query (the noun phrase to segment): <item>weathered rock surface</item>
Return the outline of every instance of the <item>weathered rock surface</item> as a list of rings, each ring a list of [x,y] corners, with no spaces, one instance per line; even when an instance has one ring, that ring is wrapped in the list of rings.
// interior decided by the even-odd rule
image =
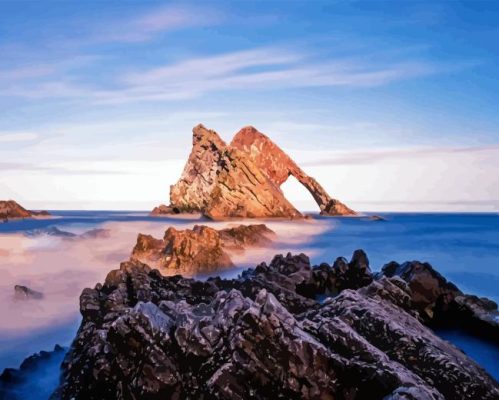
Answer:
[[[169,270],[168,272],[181,273],[191,275],[215,270],[221,268],[234,266],[226,250],[242,250],[247,247],[254,246],[268,246],[274,233],[264,225],[259,225],[240,226],[219,230],[201,225],[195,225],[193,229],[178,230],[172,227],[167,230],[162,240],[156,239],[149,235],[139,234],[136,245],[132,252],[132,258]]]
[[[383,276],[359,289],[343,289],[338,296],[321,303],[315,300],[327,286],[334,267],[324,264],[313,268],[305,255],[291,256],[275,256],[270,265],[262,264],[235,280],[215,278],[199,281],[178,276],[167,277],[137,261],[123,263],[119,270],[109,272],[103,285],[98,284],[94,289],[85,289],[79,300],[83,321],[63,365],[61,385],[53,395],[53,399],[177,399],[188,398],[211,399],[438,399],[498,399],[499,385],[474,362],[458,349],[434,335],[422,322],[412,300],[413,296],[409,283],[397,276],[390,278]],[[335,274],[347,274],[348,270],[363,271],[362,279],[370,272],[364,252],[358,253]]]
[[[51,215],[46,211],[31,211],[26,209],[13,200],[8,200],[6,201],[0,201],[0,220],[6,221],[10,219],[28,218],[39,217],[45,217]]]
[[[230,145],[226,144],[215,131],[207,129],[201,124],[193,128],[193,147],[180,179],[177,183],[170,188],[170,206],[161,205],[153,210],[153,215],[162,215],[175,213],[199,211],[213,219],[236,218],[298,218],[302,216],[284,196],[280,187],[290,175],[294,175],[312,194],[324,215],[351,215],[356,213],[338,201],[330,197],[316,181],[307,175],[276,145],[267,137],[253,128],[245,128],[238,133]]]

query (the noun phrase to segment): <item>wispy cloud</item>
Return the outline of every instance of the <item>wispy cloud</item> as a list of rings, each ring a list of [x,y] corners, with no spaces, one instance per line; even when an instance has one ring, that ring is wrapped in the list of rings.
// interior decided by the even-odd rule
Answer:
[[[464,154],[476,154],[480,153],[484,155],[491,153],[495,158],[499,151],[499,144],[495,145],[466,147],[434,147],[422,148],[392,149],[386,150],[337,152],[326,158],[322,158],[311,161],[306,161],[301,163],[302,166],[307,167],[344,165],[360,165],[371,164],[376,162],[404,160],[409,159],[418,159],[431,156],[446,156]]]
[[[32,132],[1,132],[0,130],[0,143],[25,142],[35,140],[39,137],[36,133]]]
[[[384,85],[394,82],[443,72],[443,68],[426,61],[413,61],[366,63],[359,59],[317,59],[313,54],[270,47],[223,53],[215,56],[196,57],[182,61],[130,72],[125,71],[116,77],[110,77],[109,82],[113,82],[114,90],[105,89],[93,83],[76,83],[70,79],[48,80],[35,85],[17,86],[1,91],[0,95],[22,96],[32,98],[85,98],[97,103],[120,103],[144,101],[166,101],[196,98],[209,93],[239,90],[263,91],[296,88],[327,87],[347,87],[358,88]]]
[[[223,16],[220,12],[208,7],[198,6],[176,5],[166,5],[149,10],[134,17],[104,25],[94,28],[96,31],[91,33],[88,38],[90,42],[123,42],[128,43],[148,41],[162,33],[183,29],[195,27],[207,27],[215,25],[219,23],[223,20]]]

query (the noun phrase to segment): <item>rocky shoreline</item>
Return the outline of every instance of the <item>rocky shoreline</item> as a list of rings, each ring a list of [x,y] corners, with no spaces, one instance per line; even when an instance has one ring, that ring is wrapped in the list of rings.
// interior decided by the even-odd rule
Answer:
[[[479,333],[484,325],[495,339],[499,338],[497,305],[489,300],[466,295],[427,264],[418,262],[388,263],[379,274],[372,274],[366,254],[359,249],[350,261],[339,257],[333,265],[323,264],[311,266],[307,255],[276,256],[269,265],[263,263],[245,272],[237,279],[212,278],[202,281],[175,276],[167,277],[137,260],[122,263],[120,269],[109,272],[104,283],[83,292],[79,301],[83,319],[79,331],[63,363],[61,383],[51,399],[157,399],[172,398],[237,399],[299,398],[314,399],[496,399],[499,395],[499,384],[485,371],[462,352],[436,335],[428,326],[460,318],[477,327]]]

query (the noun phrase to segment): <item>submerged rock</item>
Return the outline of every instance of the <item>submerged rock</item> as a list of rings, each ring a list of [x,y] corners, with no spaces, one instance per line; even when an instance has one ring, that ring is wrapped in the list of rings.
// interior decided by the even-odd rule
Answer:
[[[284,196],[280,187],[290,175],[295,176],[311,193],[318,204],[323,215],[351,215],[356,213],[337,200],[330,197],[317,181],[306,174],[276,145],[266,136],[251,127],[242,129],[234,138],[230,145],[226,144],[215,131],[207,129],[202,124],[193,128],[193,148],[178,182],[170,187],[170,206],[161,205],[153,210],[153,215],[198,211],[213,219],[236,218],[303,218],[301,214]]]
[[[81,234],[77,234],[67,231],[62,230],[55,226],[47,227],[49,228],[30,230],[25,232],[25,236],[32,237],[45,236],[49,236],[58,237],[64,239],[75,239],[82,238],[80,239],[97,238],[108,238],[112,232],[108,229],[92,229]]]
[[[172,227],[168,228],[162,240],[154,238],[150,235],[139,234],[136,245],[132,252],[132,258],[172,271],[191,275],[215,270],[221,268],[232,267],[233,263],[226,250],[242,250],[251,246],[268,246],[272,242],[271,238],[275,233],[262,224],[245,226],[245,225],[219,230],[201,225],[195,225],[193,229],[178,230]]]
[[[43,297],[43,293],[33,290],[25,286],[21,285],[15,285],[14,288],[15,294],[15,298],[20,300],[33,299],[42,299]]]
[[[215,278],[201,281],[174,276],[166,277],[137,260],[123,263],[120,268],[109,273],[103,285],[84,290],[80,299],[80,307],[83,318],[79,331],[63,364],[62,381],[52,399],[162,399],[166,398],[239,399],[268,399],[275,398],[298,399],[498,399],[499,386],[485,371],[458,349],[437,337],[423,322],[419,304],[414,304],[411,284],[399,277],[380,276],[376,281],[365,279],[370,273],[364,252],[356,252],[346,267],[337,268],[324,264],[313,268],[305,255],[276,256],[269,265],[261,264],[254,269],[245,271],[240,278],[230,280]],[[345,275],[344,286],[336,287],[340,294],[321,303],[316,298],[340,272]],[[364,286],[356,290],[343,288],[351,285],[356,273]]]
[[[78,236],[79,235],[74,234],[74,233],[62,230],[54,226],[53,227],[49,227],[44,229],[38,229],[32,230],[25,232],[25,236],[31,237],[44,236],[44,235],[49,236],[64,238],[74,238]]]
[[[368,217],[368,220],[372,221],[381,222],[386,221],[388,220],[384,217],[377,215],[373,215]]]
[[[111,229],[95,228],[78,235],[79,237],[84,239],[93,238],[107,238],[111,236]]]
[[[7,221],[10,219],[20,219],[38,217],[46,217],[51,215],[46,211],[31,211],[26,209],[16,202],[11,200],[4,201],[0,200],[0,220]]]

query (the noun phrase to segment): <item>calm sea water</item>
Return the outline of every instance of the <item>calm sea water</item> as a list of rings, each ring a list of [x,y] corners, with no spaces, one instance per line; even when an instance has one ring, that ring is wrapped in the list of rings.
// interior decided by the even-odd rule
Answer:
[[[377,271],[386,263],[393,260],[398,261],[417,260],[430,262],[435,268],[465,292],[488,297],[499,302],[499,214],[415,213],[384,213],[385,221],[372,221],[366,218],[328,218],[315,216],[325,228],[320,235],[313,236],[305,247],[312,250],[312,263],[331,262],[338,256],[350,257],[354,250],[361,248],[367,252],[372,269]],[[0,224],[0,234],[18,233],[55,226],[59,229],[80,232],[97,227],[109,222],[128,223],[142,221],[159,222],[167,226],[169,221],[177,225],[192,224],[190,220],[157,218],[149,217],[146,212],[72,211],[52,211],[55,218],[44,220],[23,220]],[[458,346],[491,373],[495,378],[499,380],[499,348],[492,344],[480,341],[457,332],[441,332],[442,336]],[[71,323],[38,332],[39,350],[52,348],[54,344],[69,345],[78,324],[77,316]],[[0,340],[0,370],[7,366],[12,367],[13,354],[18,358],[29,355],[23,353],[22,343]],[[300,253],[304,248],[304,244],[293,244],[290,249]],[[0,254],[0,265],[5,261]],[[78,303],[74,306],[77,315]]]

